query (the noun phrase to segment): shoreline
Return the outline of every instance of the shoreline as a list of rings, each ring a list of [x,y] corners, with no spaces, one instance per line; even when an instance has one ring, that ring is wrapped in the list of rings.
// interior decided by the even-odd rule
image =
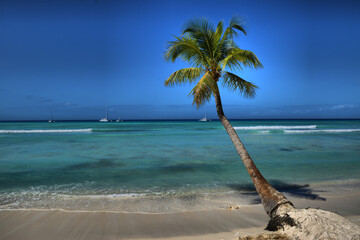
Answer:
[[[18,202],[0,205],[0,211],[5,210],[57,210],[67,212],[87,212],[130,213],[155,214],[163,214],[187,212],[226,210],[230,206],[239,206],[244,207],[259,204],[260,200],[255,190],[245,189],[249,186],[236,185],[231,189],[223,189],[223,192],[212,191],[198,192],[193,190],[188,192],[158,194],[138,194],[80,195],[57,194],[56,192],[45,192],[35,199],[25,198]],[[338,195],[349,196],[353,195],[353,192],[360,192],[360,179],[349,179],[347,180],[339,180],[315,182],[309,184],[293,183],[280,183],[283,185],[272,185],[294,201],[309,200],[314,204],[318,201],[321,207],[321,201],[326,201],[328,195],[334,192]],[[5,194],[2,201],[7,201]],[[10,193],[11,198],[13,199],[14,195]],[[36,190],[37,194],[40,191]],[[23,194],[23,192],[18,193]]]
[[[200,239],[233,239],[237,236],[242,236],[267,232],[264,229],[269,219],[261,204],[241,206],[238,210],[212,210],[188,211],[173,213],[126,213],[98,211],[76,211],[42,209],[0,210],[0,239],[78,239],[163,239],[185,240]],[[284,193],[294,204],[298,208],[312,207],[330,211],[340,214],[360,226],[360,192],[344,188],[336,191],[325,191],[320,194],[326,200],[313,200],[305,198],[294,197],[289,194]]]

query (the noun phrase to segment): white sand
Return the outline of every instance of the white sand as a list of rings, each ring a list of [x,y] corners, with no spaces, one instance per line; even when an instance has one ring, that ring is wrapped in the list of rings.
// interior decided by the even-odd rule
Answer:
[[[78,239],[90,240],[95,239],[166,239],[183,240],[202,239],[235,239],[239,236],[245,236],[250,234],[265,233],[265,228],[269,219],[261,205],[242,206],[236,210],[226,210],[192,211],[175,213],[157,214],[129,213],[72,211],[50,210],[0,210],[0,239],[5,240],[16,239],[20,240],[33,239],[37,240]],[[350,220],[354,224],[360,225],[360,191],[345,191],[341,189],[321,192],[321,197],[327,198],[325,202],[286,196],[299,208],[311,207],[334,211]],[[341,219],[334,220],[341,224]],[[300,221],[308,221],[299,217]],[[318,230],[317,224],[313,224]]]
[[[292,227],[288,226],[278,232],[288,234],[286,235],[291,236],[295,239],[311,239],[324,240],[331,239],[352,240],[356,240],[360,239],[360,226],[337,214],[330,212],[321,210],[313,209],[296,209],[287,213],[291,218],[296,219],[297,225]]]

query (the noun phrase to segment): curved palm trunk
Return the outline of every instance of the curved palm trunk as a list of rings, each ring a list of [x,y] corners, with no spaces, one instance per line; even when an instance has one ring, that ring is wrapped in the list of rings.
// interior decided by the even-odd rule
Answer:
[[[260,197],[263,206],[267,214],[272,218],[285,210],[293,208],[293,204],[282,194],[269,184],[266,180],[261,174],[254,163],[249,154],[240,140],[236,132],[228,120],[225,116],[223,110],[220,96],[219,91],[213,93],[214,94],[216,105],[217,113],[220,120],[226,130],[232,141],[245,166],[249,174]]]

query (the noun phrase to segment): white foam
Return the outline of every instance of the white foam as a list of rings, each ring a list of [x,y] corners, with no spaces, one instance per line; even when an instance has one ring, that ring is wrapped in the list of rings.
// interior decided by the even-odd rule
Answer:
[[[259,133],[266,134],[270,133],[270,131],[269,130],[265,130],[263,131],[259,131]]]
[[[360,129],[325,129],[321,130],[284,130],[284,133],[292,133],[299,134],[316,133],[343,133],[356,132],[360,132]]]
[[[316,129],[317,127],[317,125],[311,125],[293,126],[283,126],[279,125],[281,126],[254,126],[238,127],[234,127],[235,130],[276,130],[293,129]]]
[[[90,132],[93,130],[91,129],[58,129],[54,130],[46,129],[38,129],[36,130],[0,130],[0,133],[71,133],[86,132]]]
[[[121,194],[108,194],[90,195],[76,195],[58,194],[58,195],[63,197],[70,198],[126,198],[137,197],[141,197],[146,196],[146,194],[140,193],[125,193]]]

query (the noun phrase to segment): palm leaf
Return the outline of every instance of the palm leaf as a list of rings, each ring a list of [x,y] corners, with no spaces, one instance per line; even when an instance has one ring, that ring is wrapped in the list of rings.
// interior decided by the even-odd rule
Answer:
[[[235,46],[230,47],[226,55],[228,55],[221,61],[222,69],[226,69],[224,68],[228,67],[231,69],[237,69],[242,70],[242,66],[249,67],[258,68],[262,68],[263,66],[257,57],[253,52],[247,50],[243,50],[239,48]]]
[[[170,86],[181,85],[187,82],[190,83],[194,82],[197,79],[201,76],[201,74],[205,73],[205,70],[201,68],[191,67],[193,68],[187,68],[181,69],[172,73],[169,77],[164,83],[165,86]]]
[[[205,74],[199,81],[189,94],[189,96],[192,95],[193,97],[193,106],[195,103],[197,108],[198,108],[203,104],[211,99],[212,94],[214,90],[214,83],[210,73],[206,72]]]
[[[223,33],[224,23],[222,19],[218,24],[215,32],[215,36],[218,41],[221,39]]]
[[[194,18],[186,24],[184,29],[183,34],[188,34],[193,38],[197,40],[197,44],[204,54],[206,56],[211,59],[212,57],[213,59],[213,53],[216,46],[215,33],[215,29],[213,24],[209,22],[206,18]]]
[[[224,71],[222,76],[223,82],[223,86],[228,88],[232,91],[236,92],[237,91],[245,97],[247,98],[251,98],[255,97],[256,93],[256,89],[258,89],[258,87],[254,84],[245,80],[238,76],[232,73]]]
[[[234,36],[237,36],[236,30],[240,31],[244,33],[245,36],[247,33],[245,29],[245,20],[241,18],[238,16],[233,16],[230,22],[228,29],[227,27],[223,35],[222,41],[220,42],[224,42],[228,40],[232,40]]]
[[[241,18],[238,16],[233,16],[231,20],[230,21],[229,27],[225,30],[224,35],[225,38],[231,37],[232,38],[233,36],[237,36],[236,30],[240,31],[244,33],[245,36],[247,33],[245,29],[245,20]]]
[[[197,40],[188,36],[184,36],[180,37],[176,37],[176,41],[170,41],[164,55],[164,57],[166,60],[174,62],[178,57],[182,58],[185,61],[187,61],[198,67],[203,65],[207,65],[206,60],[201,50],[197,44]]]
[[[244,19],[240,17],[235,15],[235,17],[234,15],[230,21],[230,23],[229,28],[232,29],[233,33],[235,36],[237,35],[235,31],[233,30],[235,29],[244,33],[245,36],[247,34],[245,28],[245,21]]]

